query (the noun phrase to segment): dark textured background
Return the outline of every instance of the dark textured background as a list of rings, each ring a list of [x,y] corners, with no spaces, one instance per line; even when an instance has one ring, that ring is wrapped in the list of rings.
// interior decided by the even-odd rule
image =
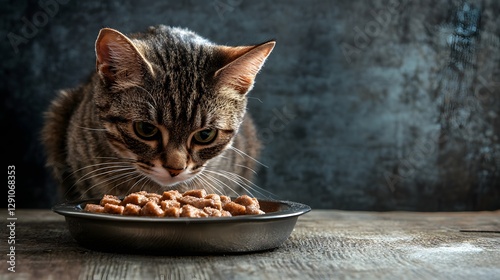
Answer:
[[[162,24],[186,27],[217,43],[233,45],[258,43],[275,38],[277,46],[259,75],[249,105],[266,145],[261,161],[268,167],[260,169],[257,184],[283,199],[305,202],[316,208],[379,210],[479,210],[500,208],[500,51],[500,5],[498,1],[387,1],[253,1],[231,0],[185,1],[106,1],[43,0],[39,1],[1,1],[1,96],[4,106],[0,113],[3,140],[2,159],[4,166],[16,165],[16,207],[50,207],[55,203],[53,194],[56,188],[44,166],[44,155],[38,142],[43,113],[58,89],[77,86],[95,69],[94,43],[100,27],[113,27],[125,33],[141,31],[150,25]]]

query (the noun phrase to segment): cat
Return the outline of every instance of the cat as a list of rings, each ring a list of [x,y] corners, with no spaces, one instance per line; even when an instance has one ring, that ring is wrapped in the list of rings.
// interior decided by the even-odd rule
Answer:
[[[181,189],[204,188],[212,192],[237,195],[256,187],[251,181],[257,167],[261,146],[251,117],[246,111],[248,93],[253,87],[255,78],[277,42],[273,40],[256,45],[234,47],[215,44],[187,29],[158,25],[141,32],[127,36],[114,29],[104,28],[100,30],[95,44],[96,60],[96,70],[88,82],[74,89],[62,90],[46,111],[42,137],[47,157],[47,163],[60,187],[60,193],[63,199],[70,200],[94,198],[107,194],[122,195],[141,190],[157,192],[168,189]]]

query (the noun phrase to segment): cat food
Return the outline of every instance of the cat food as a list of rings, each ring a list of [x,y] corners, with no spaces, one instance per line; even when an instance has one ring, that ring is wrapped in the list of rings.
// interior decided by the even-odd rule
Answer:
[[[83,210],[87,212],[116,214],[134,216],[171,217],[227,217],[243,215],[255,215],[266,213],[260,209],[260,205],[256,198],[252,198],[246,195],[239,196],[233,200],[227,196],[215,194],[208,194],[202,188],[181,193],[176,190],[165,191],[162,195],[154,193],[148,193],[144,191],[132,193],[121,199],[113,195],[104,195],[99,204],[87,204]]]

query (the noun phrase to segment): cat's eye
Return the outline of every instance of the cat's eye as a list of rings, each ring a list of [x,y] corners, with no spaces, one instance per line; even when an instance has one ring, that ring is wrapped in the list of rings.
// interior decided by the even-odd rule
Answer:
[[[206,129],[196,132],[193,137],[194,141],[199,144],[205,145],[209,144],[214,141],[217,135],[217,131],[218,130],[214,129],[209,128],[211,129]]]
[[[134,131],[136,135],[143,139],[148,140],[150,140],[155,137],[158,132],[158,128],[152,124],[145,122],[140,121],[134,123]]]

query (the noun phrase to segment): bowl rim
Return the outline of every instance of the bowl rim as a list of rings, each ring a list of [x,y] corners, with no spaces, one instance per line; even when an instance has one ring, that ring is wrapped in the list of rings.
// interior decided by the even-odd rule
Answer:
[[[264,204],[268,203],[275,204],[280,208],[276,211],[258,215],[246,215],[227,217],[205,217],[201,218],[187,217],[156,217],[134,216],[126,216],[117,214],[101,213],[92,213],[83,211],[84,205],[88,203],[98,203],[100,199],[89,199],[79,201],[59,204],[52,207],[52,211],[63,216],[76,218],[107,221],[122,222],[138,222],[161,223],[229,223],[245,222],[266,221],[272,220],[282,219],[299,216],[307,213],[311,211],[311,207],[305,204],[285,200],[263,199],[258,199],[259,203]]]

